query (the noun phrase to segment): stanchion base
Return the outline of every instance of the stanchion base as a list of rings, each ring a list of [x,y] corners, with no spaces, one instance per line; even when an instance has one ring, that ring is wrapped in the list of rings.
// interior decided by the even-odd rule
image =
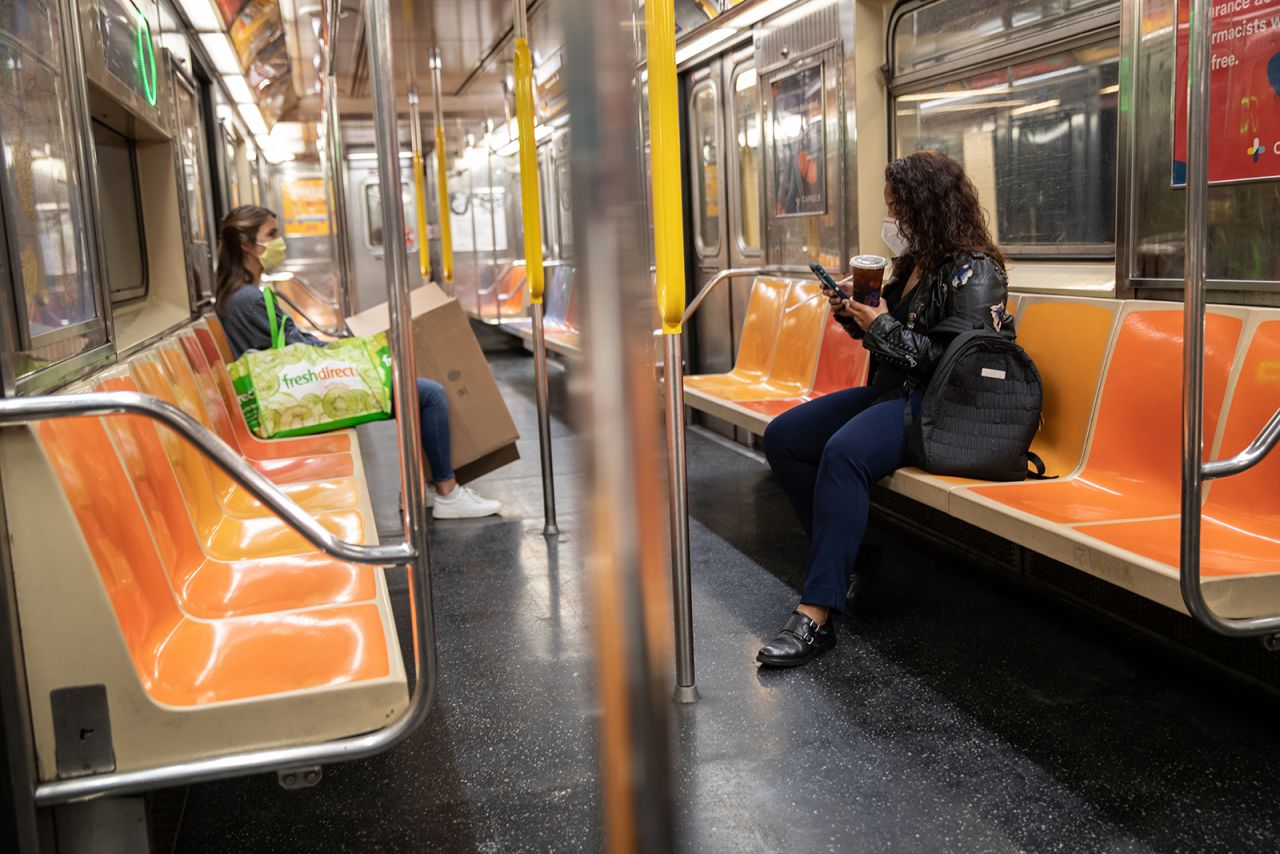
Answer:
[[[677,686],[674,692],[674,701],[681,704],[692,704],[697,702],[700,698],[699,693],[696,686],[691,685],[689,686]]]

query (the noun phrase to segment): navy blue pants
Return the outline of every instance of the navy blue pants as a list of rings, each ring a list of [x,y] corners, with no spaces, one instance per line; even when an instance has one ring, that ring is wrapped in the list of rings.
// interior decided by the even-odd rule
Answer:
[[[764,449],[771,469],[811,540],[809,567],[801,602],[840,611],[844,606],[848,579],[864,537],[869,511],[869,495],[872,485],[905,464],[906,445],[903,398],[876,402],[877,392],[867,386],[830,394],[787,411],[772,421],[764,433]],[[919,395],[911,398],[918,411]]]
[[[421,440],[431,473],[432,483],[439,483],[452,479],[454,474],[451,464],[450,430],[448,420],[448,398],[444,389],[438,382],[418,377],[417,386],[421,420]]]

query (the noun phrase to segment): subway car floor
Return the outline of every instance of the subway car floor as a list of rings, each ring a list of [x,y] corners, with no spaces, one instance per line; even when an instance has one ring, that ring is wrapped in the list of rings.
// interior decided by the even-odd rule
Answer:
[[[885,564],[866,612],[838,624],[838,647],[804,669],[776,672],[758,670],[753,654],[790,611],[803,575],[804,535],[761,462],[692,430],[688,445],[698,687],[703,699],[692,707],[672,706],[674,807],[681,848],[690,851],[1270,851],[1280,847],[1280,810],[1272,786],[1280,742],[1273,725],[1276,701],[1203,673],[1187,662],[886,528],[871,533],[885,544]],[[327,768],[318,787],[286,792],[268,775],[191,787],[177,843],[177,851],[598,851],[604,844],[596,744],[598,718],[586,584],[582,446],[568,415],[566,372],[552,368],[553,430],[561,538],[544,540],[531,359],[522,351],[492,346],[490,360],[522,434],[520,460],[476,484],[507,507],[502,518],[432,523],[441,693],[427,723],[400,747],[371,759]],[[396,455],[385,423],[361,433],[380,530],[396,536]],[[404,648],[409,648],[403,572],[390,572]]]

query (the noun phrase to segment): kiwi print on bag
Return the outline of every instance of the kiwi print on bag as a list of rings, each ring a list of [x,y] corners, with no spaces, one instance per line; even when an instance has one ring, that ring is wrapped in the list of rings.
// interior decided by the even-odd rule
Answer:
[[[306,435],[353,426],[360,423],[388,418],[391,412],[390,359],[385,335],[379,334],[369,338],[349,338],[336,341],[323,348],[299,344],[262,351],[248,351],[228,368],[246,421],[255,435],[265,439]]]

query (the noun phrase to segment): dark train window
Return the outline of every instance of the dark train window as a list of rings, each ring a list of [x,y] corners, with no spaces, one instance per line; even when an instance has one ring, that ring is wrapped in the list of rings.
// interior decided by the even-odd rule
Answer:
[[[106,268],[111,301],[117,303],[146,296],[148,285],[146,251],[135,147],[135,142],[95,120],[93,126],[101,211],[100,219],[105,243]]]
[[[899,156],[921,149],[940,150],[963,164],[976,186],[998,241],[1012,256],[1110,258],[1115,253],[1115,198],[1118,133],[1119,33],[1100,3],[1044,4],[1008,2],[980,10],[947,0],[906,13],[894,30],[894,67],[905,72],[892,85],[895,154]],[[1093,11],[1098,28],[1092,38],[1079,32],[1081,14],[1066,21],[1057,12],[1068,7]],[[1064,49],[1054,33],[1071,26],[1073,47]],[[964,57],[930,70],[939,56]],[[1026,48],[1038,32],[1039,47]],[[1002,63],[1001,53],[1018,55]]]

